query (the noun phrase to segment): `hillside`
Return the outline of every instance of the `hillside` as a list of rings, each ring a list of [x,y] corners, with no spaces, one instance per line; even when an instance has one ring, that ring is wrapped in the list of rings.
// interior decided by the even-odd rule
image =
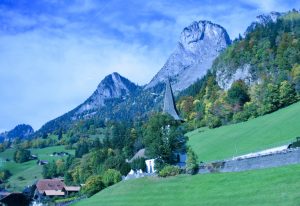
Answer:
[[[21,163],[17,163],[13,161],[13,155],[15,151],[14,149],[8,149],[0,154],[0,165],[1,169],[8,169],[13,175],[8,179],[8,183],[9,187],[8,190],[15,191],[22,191],[25,186],[33,184],[35,180],[42,179],[42,166],[38,165],[36,160],[32,160],[27,162]],[[31,149],[31,153],[38,156],[40,160],[50,161],[60,159],[59,157],[49,156],[54,152],[68,151],[70,154],[74,154],[74,150],[65,150],[63,146],[52,146],[54,147],[49,147],[41,149]],[[7,158],[10,161],[6,161]]]
[[[189,143],[198,155],[200,160],[205,161],[220,160],[233,157],[234,156],[248,153],[289,143],[298,136],[300,136],[300,129],[299,125],[300,119],[300,101],[290,106],[264,116],[249,120],[246,122],[225,126],[219,128],[208,130],[210,129],[198,129],[187,134],[189,137]]]
[[[135,206],[152,205],[177,206],[181,205],[190,206],[195,205],[199,206],[220,205],[224,206],[229,205],[271,205],[280,205],[291,206],[299,203],[299,196],[298,192],[300,188],[300,182],[299,175],[300,165],[293,166],[236,173],[226,173],[190,176],[181,176],[163,179],[153,178],[145,178],[134,180],[125,181],[108,188],[88,199],[74,204],[74,206],[81,206],[85,205],[94,206],[104,205],[117,206]]]

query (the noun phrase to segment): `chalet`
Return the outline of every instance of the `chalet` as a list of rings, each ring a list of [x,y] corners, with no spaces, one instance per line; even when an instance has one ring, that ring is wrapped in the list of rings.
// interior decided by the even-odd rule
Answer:
[[[49,156],[61,156],[61,157],[69,155],[71,155],[67,152],[54,152]]]
[[[65,186],[66,186],[61,180],[57,179],[41,179],[43,180],[39,180],[36,184],[36,188],[34,196],[35,199],[40,200],[47,198],[50,198],[56,196],[65,196],[65,192],[62,191]]]
[[[79,192],[81,187],[79,186],[66,186],[63,181],[62,179],[56,178],[54,179],[45,179],[39,180],[36,184],[36,189],[34,193],[34,199],[39,200],[39,201],[44,199],[53,198],[51,197],[67,196],[71,194],[77,193]]]
[[[34,160],[38,159],[38,156],[36,155],[30,155],[30,160]]]
[[[48,161],[42,160],[38,160],[37,163],[39,165],[45,165],[49,163]]]

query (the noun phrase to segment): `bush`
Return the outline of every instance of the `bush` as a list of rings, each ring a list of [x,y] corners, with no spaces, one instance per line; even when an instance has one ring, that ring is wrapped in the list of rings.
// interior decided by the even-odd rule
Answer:
[[[159,173],[158,176],[162,177],[175,176],[179,174],[180,174],[180,170],[179,167],[170,165],[165,166]]]
[[[222,123],[221,121],[217,116],[209,115],[207,119],[207,126],[211,129],[219,127],[223,124]]]
[[[104,172],[103,177],[103,182],[106,187],[110,186],[119,182],[122,180],[122,177],[120,172],[116,170],[112,169],[108,169],[108,170]]]
[[[13,158],[15,162],[20,163],[26,162],[26,161],[30,160],[31,152],[28,150],[23,149],[19,149],[15,151]]]
[[[102,180],[101,176],[97,175],[93,176],[92,176],[88,178],[86,182],[84,187],[83,188],[83,193],[87,195],[89,197],[95,194],[105,188],[104,184]]]
[[[198,157],[194,151],[190,148],[188,148],[186,164],[186,172],[189,174],[196,174],[198,171]]]
[[[3,182],[5,181],[12,175],[10,171],[6,169],[2,169],[4,170],[0,170],[0,181]]]
[[[118,155],[116,156],[112,156],[106,159],[103,166],[104,168],[104,170],[113,169],[120,171],[122,175],[127,175],[131,168],[130,167],[129,163],[125,162],[125,158],[122,156]]]

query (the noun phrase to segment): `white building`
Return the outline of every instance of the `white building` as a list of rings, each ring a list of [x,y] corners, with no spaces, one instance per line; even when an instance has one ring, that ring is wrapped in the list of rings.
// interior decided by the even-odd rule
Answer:
[[[155,159],[149,159],[145,161],[147,169],[146,167],[147,170],[147,173],[155,173],[156,172],[155,167]]]

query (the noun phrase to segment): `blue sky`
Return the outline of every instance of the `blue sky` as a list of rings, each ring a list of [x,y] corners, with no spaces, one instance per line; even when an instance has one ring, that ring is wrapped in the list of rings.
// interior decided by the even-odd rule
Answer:
[[[149,1],[131,0],[0,0],[0,131],[8,130],[20,123],[29,123],[37,130],[46,122],[72,109],[84,101],[96,88],[99,82],[107,75],[115,71],[141,85],[147,84],[163,65],[169,55],[175,47],[176,43],[183,28],[194,21],[203,20],[210,20],[223,26],[228,32],[232,39],[244,32],[246,28],[259,14],[274,11],[285,11],[300,7],[300,1],[278,0],[280,1],[266,0],[262,1],[250,0],[226,1],[214,0],[155,0]]]

